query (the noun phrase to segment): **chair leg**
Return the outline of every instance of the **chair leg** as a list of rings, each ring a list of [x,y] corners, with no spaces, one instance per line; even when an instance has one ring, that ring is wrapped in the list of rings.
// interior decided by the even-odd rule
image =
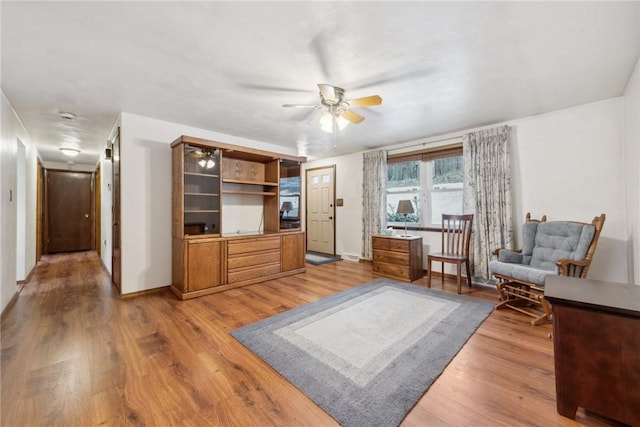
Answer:
[[[445,272],[444,267],[445,263],[443,261],[441,264],[441,282],[443,289],[444,287],[444,274]]]
[[[469,261],[468,260],[464,263],[466,264],[467,278],[468,286],[471,287],[472,287],[472,285],[470,269]]]
[[[431,260],[428,256],[427,258],[427,284],[428,288],[431,288],[432,268],[431,267]]]
[[[456,264],[457,280],[457,293],[460,294],[461,294],[461,280],[462,266],[461,262],[457,262]]]

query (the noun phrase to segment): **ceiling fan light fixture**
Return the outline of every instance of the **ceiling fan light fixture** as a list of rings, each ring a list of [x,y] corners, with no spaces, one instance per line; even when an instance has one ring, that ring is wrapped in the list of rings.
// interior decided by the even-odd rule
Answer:
[[[342,117],[343,116],[338,116],[336,119],[336,124],[337,122],[338,129],[342,130],[342,129],[346,128],[346,127],[350,122]]]
[[[58,149],[65,155],[70,157],[74,157],[78,155],[81,151],[80,149],[69,147],[62,147]]]
[[[321,129],[325,132],[329,133],[333,133],[334,120],[339,130],[343,130],[349,123],[349,121],[340,116],[336,116],[328,111],[320,118]]]

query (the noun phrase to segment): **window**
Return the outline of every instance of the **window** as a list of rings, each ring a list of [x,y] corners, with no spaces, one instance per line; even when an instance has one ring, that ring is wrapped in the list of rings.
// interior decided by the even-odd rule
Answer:
[[[396,213],[397,207],[400,200],[411,200],[415,213],[406,215],[406,222],[410,225],[422,227],[441,227],[441,214],[463,214],[462,207],[464,167],[461,147],[457,146],[421,153],[411,153],[389,158],[387,169],[387,220],[390,225],[404,225],[405,215]]]

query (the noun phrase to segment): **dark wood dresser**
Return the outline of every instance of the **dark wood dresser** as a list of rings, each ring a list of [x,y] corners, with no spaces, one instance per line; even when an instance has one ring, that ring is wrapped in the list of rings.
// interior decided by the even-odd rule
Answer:
[[[558,414],[574,419],[577,406],[632,426],[640,426],[640,286],[558,276],[548,276],[545,286],[545,297],[552,305],[557,407]]]
[[[396,279],[410,282],[418,279],[424,277],[423,264],[423,253],[422,238],[417,236],[407,237],[376,235],[372,237],[373,255],[373,272],[382,275]]]

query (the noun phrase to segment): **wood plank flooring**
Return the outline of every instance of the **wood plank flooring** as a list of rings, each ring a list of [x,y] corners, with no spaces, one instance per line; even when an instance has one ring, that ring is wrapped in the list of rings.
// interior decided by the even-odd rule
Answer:
[[[13,306],[4,311],[1,324],[1,426],[73,426],[122,425],[169,426],[333,426],[338,424],[313,402],[228,334],[231,330],[374,279],[370,264],[344,261],[318,266],[307,265],[307,273],[181,302],[167,290],[128,299],[118,297],[94,252],[45,256]],[[531,327],[524,316],[507,310],[492,313],[404,420],[402,426],[604,426],[617,424],[579,409],[576,422],[556,414],[552,342],[549,338],[550,326]],[[462,288],[470,297],[497,300],[496,293],[489,288]],[[454,294],[455,282],[447,281],[443,288],[437,278],[433,288]],[[413,283],[426,287],[426,278]]]

